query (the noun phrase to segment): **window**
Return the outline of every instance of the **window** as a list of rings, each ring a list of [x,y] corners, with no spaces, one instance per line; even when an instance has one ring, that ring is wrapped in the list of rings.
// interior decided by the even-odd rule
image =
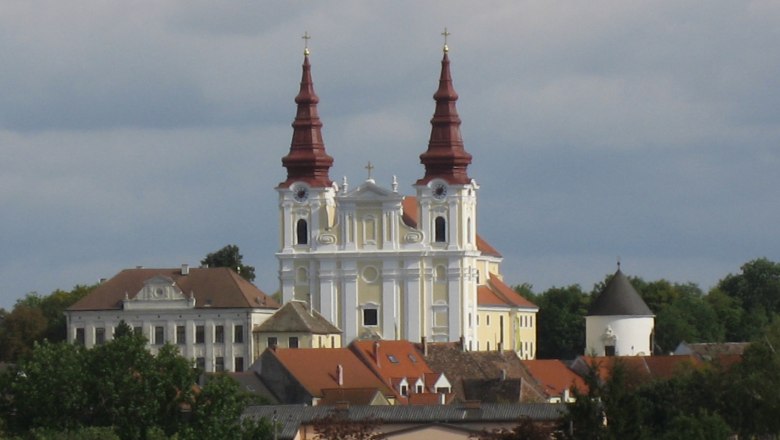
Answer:
[[[269,348],[273,348],[277,346],[278,344],[278,339],[275,337],[268,337],[267,340],[267,345]]]
[[[216,357],[215,362],[215,372],[222,372],[225,370],[224,361],[224,357],[218,356],[220,357]]]
[[[605,356],[615,356],[616,351],[614,345],[609,345],[605,346]]]
[[[486,315],[486,325],[489,326],[490,326],[490,315]]]
[[[308,227],[307,223],[305,219],[299,219],[296,224],[296,243],[300,245],[304,245],[308,243]]]
[[[105,341],[105,328],[99,327],[101,328],[95,328],[95,344],[98,345],[102,345]]]
[[[182,345],[186,344],[186,327],[183,325],[177,325],[176,330],[176,342],[178,345]]]
[[[204,371],[205,369],[205,358],[203,357],[197,357],[196,360],[196,366],[198,370]]]
[[[76,330],[75,341],[77,344],[84,345],[85,343],[85,329],[83,328],[77,328]]]
[[[194,341],[198,344],[202,344],[205,343],[205,326],[203,325],[197,325],[196,328],[196,341]]]
[[[407,385],[402,385],[401,388],[401,395],[403,396],[407,396],[408,394],[408,389]]]
[[[363,326],[378,326],[378,310],[375,308],[364,308],[363,311]]]
[[[234,360],[234,371],[236,372],[240,372],[244,371],[244,358],[242,357],[236,357]]]
[[[222,325],[216,325],[214,329],[214,342],[217,343],[223,343],[224,341],[224,326]]]
[[[299,344],[299,342],[298,337],[289,337],[288,342],[288,347],[291,348],[298,348]]]
[[[423,393],[424,389],[423,386],[418,384],[416,388],[416,392],[419,394]]]
[[[441,243],[446,242],[446,222],[443,216],[438,216],[435,220],[435,242],[439,242]]]
[[[408,356],[410,360],[412,363],[416,363],[417,361],[417,359],[414,354],[410,353],[409,352]]]
[[[165,341],[164,334],[164,327],[162,326],[157,326],[155,327],[154,336],[154,344],[157,345],[163,345]]]
[[[397,358],[393,355],[392,354],[388,354],[387,357],[390,362],[394,364],[398,364],[399,362]]]
[[[243,325],[235,325],[234,328],[234,338],[233,342],[236,343],[243,343],[244,341],[244,336]]]

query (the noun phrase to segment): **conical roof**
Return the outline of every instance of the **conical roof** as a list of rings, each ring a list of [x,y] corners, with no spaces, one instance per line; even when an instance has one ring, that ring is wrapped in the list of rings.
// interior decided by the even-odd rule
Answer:
[[[319,99],[314,90],[308,54],[308,49],[305,53],[299,94],[294,98],[297,105],[297,112],[292,126],[294,130],[289,154],[282,158],[282,164],[287,170],[287,179],[278,186],[283,188],[288,187],[295,181],[303,181],[313,187],[327,187],[332,185],[328,172],[333,163],[333,158],[326,153],[321,131],[322,125],[318,113],[317,106]]]
[[[431,121],[432,128],[427,151],[420,155],[421,162],[425,167],[425,176],[417,181],[417,185],[424,185],[434,178],[441,178],[451,184],[465,184],[471,181],[467,174],[467,166],[472,162],[472,156],[465,150],[460,131],[461,121],[457,112],[456,103],[458,96],[454,89],[450,72],[450,63],[446,46],[445,46],[439,83],[439,88],[433,96],[436,102],[435,112]]]
[[[627,278],[619,268],[602,291],[591,304],[588,311],[587,316],[653,316],[653,313]]]

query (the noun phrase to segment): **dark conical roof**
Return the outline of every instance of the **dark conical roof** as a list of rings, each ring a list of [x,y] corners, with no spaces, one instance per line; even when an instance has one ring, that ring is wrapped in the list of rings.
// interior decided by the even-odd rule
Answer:
[[[618,315],[641,316],[653,316],[653,313],[626,277],[619,268],[601,292],[590,305],[587,316],[614,316]]]

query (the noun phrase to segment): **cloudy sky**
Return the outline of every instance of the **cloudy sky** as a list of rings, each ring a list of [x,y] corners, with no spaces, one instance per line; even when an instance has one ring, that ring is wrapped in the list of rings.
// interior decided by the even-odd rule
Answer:
[[[276,290],[277,211],[275,186],[286,177],[279,158],[289,150],[305,32],[310,32],[313,72],[327,150],[336,159],[330,177],[360,182],[370,159],[377,182],[389,187],[393,174],[408,194],[423,171],[418,156],[426,149],[440,65],[443,27],[450,29],[450,56],[466,148],[475,157],[469,173],[480,185],[478,231],[504,254],[504,276],[511,284],[530,283],[538,291],[579,282],[586,290],[613,270],[619,256],[626,274],[696,283],[706,289],[754,257],[780,258],[780,1],[523,1],[465,2],[451,1],[231,2],[219,5],[209,1],[8,1],[0,3],[0,158],[0,307],[9,307],[22,295],[94,282],[131,266],[175,267],[185,262],[195,266],[207,253],[232,243],[239,245],[247,263],[257,267],[257,285],[269,293]]]

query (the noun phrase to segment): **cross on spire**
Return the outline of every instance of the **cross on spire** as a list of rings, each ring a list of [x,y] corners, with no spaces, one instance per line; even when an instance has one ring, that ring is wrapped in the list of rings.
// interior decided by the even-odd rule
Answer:
[[[309,35],[307,31],[305,31],[304,35],[301,37],[304,41],[304,55],[308,56],[310,53],[308,46],[308,39],[309,41],[312,37]]]
[[[444,36],[444,43],[443,50],[444,52],[448,52],[448,45],[447,47],[448,36],[452,34],[449,32],[448,31],[446,26],[444,29],[444,32],[441,33],[442,36]]]
[[[368,178],[369,180],[372,178],[371,175],[372,171],[375,167],[372,165],[370,161],[369,161],[367,165],[365,167],[368,171]]]

